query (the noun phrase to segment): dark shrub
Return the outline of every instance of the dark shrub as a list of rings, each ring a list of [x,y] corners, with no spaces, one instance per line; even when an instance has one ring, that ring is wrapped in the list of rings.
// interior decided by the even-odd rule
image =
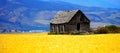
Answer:
[[[118,29],[118,27],[114,25],[108,25],[110,26],[105,26],[105,28],[109,30],[109,33],[117,33]]]
[[[100,34],[113,33],[120,33],[120,27],[118,27],[114,25],[109,25],[107,26],[98,28],[98,29],[93,32],[96,34]]]
[[[109,30],[104,27],[100,27],[102,28],[99,28],[93,32],[96,34],[105,34],[109,32]]]

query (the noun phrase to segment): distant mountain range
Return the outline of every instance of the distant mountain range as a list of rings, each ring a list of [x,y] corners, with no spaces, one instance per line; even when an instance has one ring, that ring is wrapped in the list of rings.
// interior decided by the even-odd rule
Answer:
[[[25,0],[3,0],[5,1],[0,1],[0,30],[6,29],[13,30],[11,29],[18,30],[42,30],[49,31],[49,21],[54,18],[55,14],[59,11],[64,10],[74,10],[79,9],[85,13],[87,17],[91,20],[91,27],[94,28],[98,26],[102,26],[112,24],[119,25],[120,23],[120,9],[106,8],[94,7],[90,7],[82,6],[78,5],[65,2],[56,1],[52,2],[46,1],[35,1],[30,0],[29,2]]]

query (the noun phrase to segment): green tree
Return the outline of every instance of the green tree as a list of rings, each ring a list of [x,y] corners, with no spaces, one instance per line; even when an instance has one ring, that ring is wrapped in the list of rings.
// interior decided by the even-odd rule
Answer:
[[[93,32],[96,34],[105,34],[109,32],[109,30],[108,29],[104,27],[101,27],[99,28]]]
[[[108,26],[97,28],[98,29],[94,31],[95,34],[99,34],[112,33],[120,33],[120,27],[113,25],[108,25]]]
[[[106,26],[104,27],[108,29],[110,33],[116,33],[118,31],[118,27],[114,25],[108,25],[110,26]]]

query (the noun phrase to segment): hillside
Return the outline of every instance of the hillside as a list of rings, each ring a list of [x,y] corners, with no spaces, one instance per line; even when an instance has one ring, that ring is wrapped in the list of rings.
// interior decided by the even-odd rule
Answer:
[[[76,36],[72,35],[47,35],[47,33],[25,33],[23,34],[0,34],[0,53],[119,53],[120,51],[120,36],[119,36],[120,34],[104,34],[88,35],[74,35]]]
[[[56,12],[57,12],[61,10],[72,10],[79,9],[83,11],[92,22],[91,25],[92,28],[94,28],[98,26],[102,26],[112,24],[119,25],[120,23],[120,11],[119,9],[107,8],[94,7],[90,7],[82,6],[78,5],[65,2],[57,1],[52,2],[46,1],[38,1],[30,0],[29,2],[24,0],[4,0],[6,1],[2,1],[2,3],[0,5],[0,30],[6,29],[11,30],[11,29],[20,30],[42,30],[49,31],[49,21],[55,16]]]

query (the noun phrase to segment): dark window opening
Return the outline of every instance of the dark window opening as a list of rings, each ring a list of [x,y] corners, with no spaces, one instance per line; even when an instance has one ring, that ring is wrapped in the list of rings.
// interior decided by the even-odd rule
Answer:
[[[80,21],[84,21],[84,20],[83,16],[81,19],[80,17]]]
[[[82,13],[80,20],[80,21],[84,21],[84,15]]]
[[[80,29],[80,23],[77,23],[77,31],[81,30]]]

